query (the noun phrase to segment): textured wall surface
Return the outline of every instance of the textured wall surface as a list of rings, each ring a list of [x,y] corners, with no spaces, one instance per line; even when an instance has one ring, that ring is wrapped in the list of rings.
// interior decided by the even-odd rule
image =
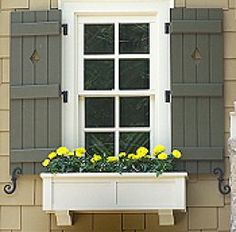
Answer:
[[[62,232],[156,232],[191,232],[224,232],[229,231],[230,205],[230,200],[229,196],[223,197],[218,190],[218,183],[214,176],[191,176],[188,182],[187,199],[187,203],[188,209],[186,214],[180,213],[176,214],[176,225],[173,227],[162,227],[158,226],[158,215],[154,214],[89,214],[75,215],[75,225],[71,227],[56,227],[54,216],[46,214],[42,211],[41,206],[42,202],[41,195],[41,179],[37,176],[26,176],[19,178],[17,191],[11,196],[6,195],[2,190],[3,186],[11,179],[8,174],[9,170],[9,24],[9,19],[10,11],[17,10],[43,10],[53,8],[57,8],[57,0],[0,0],[0,192],[0,232]],[[229,135],[229,112],[233,110],[233,103],[236,99],[236,22],[236,5],[234,0],[176,0],[175,4],[179,7],[219,7],[224,8],[224,32],[225,48],[224,52],[225,72],[225,138],[227,142]],[[229,175],[229,162],[228,153],[225,154],[226,172],[227,179]]]

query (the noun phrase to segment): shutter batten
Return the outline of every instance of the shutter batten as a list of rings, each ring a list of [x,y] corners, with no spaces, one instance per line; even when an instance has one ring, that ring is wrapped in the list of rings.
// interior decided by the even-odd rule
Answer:
[[[61,76],[61,37],[60,33],[61,17],[61,12],[57,10],[49,11],[33,11],[11,12],[11,48],[10,65],[11,85],[10,89],[11,93],[10,112],[10,129],[11,169],[18,167],[23,168],[23,174],[37,174],[43,170],[41,163],[46,156],[48,152],[61,145],[61,98],[60,94]]]
[[[223,44],[222,25],[223,13],[222,9],[196,9],[176,8],[171,10],[171,22],[170,26],[171,40],[171,89],[173,98],[172,101],[172,147],[182,150],[183,154],[183,160],[178,163],[178,169],[187,171],[191,173],[212,173],[213,168],[219,166],[222,168],[224,155],[224,112],[223,89]]]

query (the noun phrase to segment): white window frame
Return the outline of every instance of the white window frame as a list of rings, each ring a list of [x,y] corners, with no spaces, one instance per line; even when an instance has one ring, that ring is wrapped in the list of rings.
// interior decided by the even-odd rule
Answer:
[[[70,148],[84,145],[79,138],[81,127],[81,123],[79,123],[79,101],[78,94],[81,96],[87,94],[86,91],[81,92],[78,88],[78,62],[79,58],[78,29],[78,18],[88,20],[89,17],[96,17],[101,16],[101,19],[106,16],[121,17],[146,18],[150,21],[150,18],[157,26],[157,45],[155,50],[157,54],[156,57],[157,61],[156,72],[157,79],[162,80],[156,83],[157,88],[152,89],[152,83],[150,83],[151,95],[158,99],[157,103],[154,108],[155,112],[151,115],[150,120],[154,133],[151,139],[151,149],[156,143],[161,143],[170,149],[171,143],[171,127],[170,104],[165,102],[165,90],[170,90],[170,40],[169,35],[165,34],[164,29],[164,23],[170,21],[170,8],[174,8],[174,0],[116,0],[112,1],[108,0],[59,0],[59,7],[62,11],[62,22],[68,24],[68,35],[62,37],[62,89],[69,91],[68,99],[68,103],[62,105],[62,143]],[[155,120],[153,115],[158,116]]]

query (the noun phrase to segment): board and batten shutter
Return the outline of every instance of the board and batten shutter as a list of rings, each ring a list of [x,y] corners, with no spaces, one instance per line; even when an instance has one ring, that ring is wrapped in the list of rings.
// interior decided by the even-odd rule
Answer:
[[[10,69],[10,150],[11,170],[17,167],[22,168],[24,174],[37,174],[43,171],[41,163],[49,151],[53,150],[61,144],[61,93],[60,89],[61,79],[61,13],[58,9],[48,11],[33,11],[11,12],[11,36]]]
[[[223,88],[223,35],[222,31],[223,9],[192,9],[176,8],[171,10],[171,21],[170,25],[171,43],[171,82],[172,104],[172,147],[180,149],[183,153],[183,157],[182,161],[178,163],[178,169],[187,171],[191,173],[212,173],[213,169],[217,167],[224,168],[224,111]]]

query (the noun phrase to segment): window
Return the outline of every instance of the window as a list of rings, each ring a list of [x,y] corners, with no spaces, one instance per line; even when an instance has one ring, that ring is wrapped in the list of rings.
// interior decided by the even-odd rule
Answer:
[[[169,36],[164,34],[164,23],[169,20],[169,9],[171,5],[169,0],[157,0],[145,2],[119,1],[107,4],[99,3],[94,4],[89,1],[85,4],[77,1],[71,5],[64,0],[60,6],[65,9],[63,13],[65,19],[70,22],[69,35],[63,40],[64,50],[64,75],[63,84],[64,88],[69,89],[69,103],[63,106],[64,142],[68,147],[84,146],[92,153],[117,154],[121,151],[134,152],[138,146],[145,146],[151,148],[157,143],[161,143],[169,147],[170,143],[170,124],[169,105],[164,100],[165,90],[169,89]]]

